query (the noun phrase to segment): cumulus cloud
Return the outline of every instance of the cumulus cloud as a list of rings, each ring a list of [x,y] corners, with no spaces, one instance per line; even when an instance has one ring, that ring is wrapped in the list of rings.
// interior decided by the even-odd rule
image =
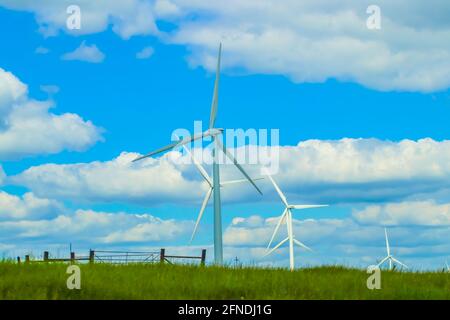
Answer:
[[[42,46],[40,46],[36,48],[35,51],[36,54],[40,54],[44,55],[50,52],[51,51],[47,48]]]
[[[155,15],[159,18],[170,17],[170,18],[178,16],[182,13],[179,7],[175,4],[169,0],[156,0],[154,7],[154,9]]]
[[[89,121],[85,121],[78,114],[67,113],[59,115],[53,114],[49,110],[52,106],[52,101],[37,101],[30,98],[27,93],[27,86],[11,73],[0,68],[0,160],[17,159],[33,155],[57,153],[64,150],[83,151],[102,139],[101,130]]]
[[[56,35],[59,30],[76,35],[85,34],[89,34],[103,31],[112,25],[112,30],[120,36],[125,39],[135,35],[146,35],[157,34],[158,30],[153,17],[152,5],[150,1],[142,0],[135,0],[121,1],[101,0],[94,1],[86,0],[49,0],[44,2],[40,2],[31,0],[0,0],[0,5],[10,9],[29,11],[33,12],[40,27],[40,32],[47,36],[51,36]],[[66,22],[68,17],[67,8],[74,4],[80,6],[81,16],[81,29],[77,30],[69,30],[66,26]]]
[[[450,45],[446,40],[450,35],[450,25],[441,18],[450,12],[450,4],[442,2],[425,5],[419,1],[378,1],[382,15],[382,29],[377,31],[366,29],[367,9],[371,1],[345,1],[333,5],[326,1],[286,1],[282,4],[274,0],[242,2],[237,0],[221,3],[206,1],[173,0],[174,4],[187,16],[194,12],[201,12],[198,19],[185,19],[178,23],[179,27],[171,39],[175,42],[188,45],[194,51],[190,62],[195,65],[203,65],[213,71],[218,42],[223,41],[225,50],[224,65],[230,68],[243,68],[250,73],[284,74],[296,82],[323,82],[330,78],[360,83],[365,86],[381,90],[435,91],[448,88],[450,84]]]
[[[389,226],[390,225],[416,225],[435,226],[450,225],[450,204],[438,204],[430,200],[428,201],[410,201],[398,203],[390,203],[382,205],[372,205],[353,213],[354,218],[361,223],[366,224],[381,224]]]
[[[25,100],[28,89],[26,85],[24,84],[15,76],[12,73],[0,68],[0,117],[3,123],[6,116],[11,110],[14,104],[19,102]]]
[[[33,193],[25,193],[22,197],[9,194],[3,191],[0,191],[0,221],[5,220],[21,220],[25,219],[29,220],[33,220],[52,217],[66,212],[67,211],[62,204],[54,200],[45,199],[36,197]]]
[[[193,221],[187,220],[162,219],[149,214],[138,214],[123,212],[108,212],[80,209],[71,211],[55,201],[37,197],[29,192],[21,197],[7,194],[3,192],[0,195],[0,248],[9,252],[31,252],[28,250],[46,250],[66,246],[68,241],[74,244],[78,253],[89,248],[125,248],[135,250],[152,251],[162,246],[169,248],[172,254],[198,254],[201,248],[212,250],[210,243],[197,247],[173,246],[187,240],[193,228]],[[361,223],[356,216],[339,219],[302,219],[301,212],[294,211],[293,231],[296,238],[315,250],[310,253],[296,247],[295,253],[297,265],[340,264],[363,267],[377,262],[385,255],[384,222]],[[243,264],[284,267],[288,266],[288,252],[286,246],[280,247],[273,255],[265,256],[267,244],[279,217],[266,218],[259,215],[253,215],[246,217],[235,217],[225,230],[224,237],[224,251],[226,261],[233,261],[237,256]],[[392,252],[415,269],[437,268],[449,250],[448,235],[450,229],[448,225],[428,225],[397,225],[389,227],[389,233]],[[284,224],[274,241],[279,241],[288,235]],[[53,215],[47,214],[53,210]]]
[[[147,59],[151,57],[154,53],[154,49],[151,47],[146,47],[144,48],[136,54],[136,58],[139,59]]]
[[[2,185],[6,177],[6,175],[4,171],[2,166],[0,164],[0,186]]]
[[[128,202],[144,204],[152,203],[156,204],[170,201],[175,198],[181,199],[182,201],[191,202],[202,194],[202,185],[196,180],[184,177],[181,171],[177,169],[174,163],[164,158],[160,160],[150,159],[136,163],[131,162],[139,155],[132,153],[122,153],[120,156],[110,161],[62,165],[48,164],[27,169],[22,175],[11,177],[10,182],[26,185],[40,194],[58,198],[73,199],[97,202]]]
[[[307,252],[299,247],[295,247],[295,254],[298,265],[336,264],[366,267],[380,261],[385,255],[384,227],[380,224],[364,225],[351,218],[339,219],[312,219],[302,220],[298,212],[294,211],[293,229],[294,237],[312,248],[314,252]],[[448,233],[450,229],[448,225],[432,226],[422,225],[424,226],[396,226],[388,229],[391,249],[394,254],[415,269],[435,268],[441,266],[443,259],[450,248],[448,240]],[[257,215],[244,218],[240,217],[233,219],[232,223],[226,228],[224,235],[224,242],[228,250],[227,256],[238,255],[247,260],[253,260],[259,264],[268,265],[287,266],[289,254],[287,245],[282,246],[270,256],[265,257],[266,248],[279,218],[264,218]],[[274,245],[286,237],[287,233],[285,225],[282,225],[279,234],[275,239]]]
[[[45,241],[51,243],[66,241],[69,239],[81,243],[89,243],[95,245],[119,243],[137,243],[144,242],[149,243],[153,242],[172,241],[183,235],[187,234],[192,228],[192,221],[163,220],[147,214],[133,214],[121,212],[115,213],[103,212],[99,212],[91,210],[77,210],[72,214],[62,214],[50,219],[33,220],[3,221],[0,222],[0,240],[16,241],[37,240]]]
[[[41,85],[40,87],[41,91],[45,92],[46,93],[50,96],[54,95],[58,93],[60,89],[58,86],[54,85]]]
[[[71,52],[65,53],[62,57],[63,60],[72,60],[83,61],[93,63],[100,63],[104,61],[105,55],[100,51],[96,45],[86,45],[85,41],[83,41],[80,46]]]
[[[397,201],[434,194],[444,197],[450,189],[450,142],[425,139],[416,141],[406,140],[395,142],[372,139],[343,139],[334,141],[307,140],[295,146],[278,147],[280,165],[278,173],[274,177],[292,203],[311,202],[335,204],[340,203],[353,203]],[[48,164],[32,167],[9,179],[10,183],[26,186],[38,195],[101,202],[120,201],[152,205],[162,203],[190,203],[200,201],[206,189],[206,185],[193,165],[184,164],[179,158],[186,157],[177,152],[172,152],[158,159],[151,158],[141,162],[130,164],[137,154],[125,153],[110,161],[64,165]],[[271,184],[266,180],[256,182],[263,190],[266,198],[260,198],[248,184],[223,188],[227,201],[248,201],[278,199]],[[227,181],[229,177],[241,178],[235,168],[230,165],[224,165],[222,178]],[[255,177],[261,176],[257,166],[246,165],[246,169]],[[244,150],[240,147],[237,153]]]
[[[356,82],[368,87],[383,90],[400,90],[430,92],[448,88],[450,84],[450,44],[446,39],[450,38],[450,26],[447,18],[450,13],[450,5],[444,1],[436,1],[431,4],[418,0],[378,1],[382,16],[381,30],[369,30],[365,24],[369,16],[366,11],[371,1],[356,1],[347,0],[332,4],[326,0],[285,1],[281,4],[277,0],[246,1],[232,0],[222,3],[205,0],[167,0],[147,1],[141,0],[119,1],[77,1],[82,13],[82,30],[66,30],[65,25],[67,16],[65,9],[73,2],[69,0],[54,0],[45,2],[0,0],[0,4],[10,9],[33,11],[44,34],[54,34],[58,29],[69,33],[86,34],[105,31],[111,23],[112,30],[125,39],[135,35],[160,35],[154,19],[175,25],[174,30],[162,36],[163,41],[187,45],[192,53],[189,61],[194,65],[201,65],[213,71],[218,43],[222,41],[225,47],[224,65],[232,69],[245,70],[249,73],[282,74],[297,82],[323,82],[329,79]]]

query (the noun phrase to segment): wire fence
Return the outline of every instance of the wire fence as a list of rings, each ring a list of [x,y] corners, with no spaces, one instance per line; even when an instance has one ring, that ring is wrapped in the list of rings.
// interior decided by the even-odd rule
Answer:
[[[30,258],[30,255],[26,255],[24,262],[27,263],[42,263],[59,262],[80,263],[84,262],[93,263],[127,264],[138,263],[187,263],[199,260],[201,265],[205,265],[206,255],[206,249],[202,249],[200,256],[176,255],[167,255],[166,250],[163,248],[158,251],[126,251],[94,250],[90,250],[88,256],[82,256],[76,255],[74,251],[70,253],[70,258],[51,257],[49,251],[44,251],[42,260]],[[22,262],[21,257],[17,257],[17,261],[19,264]]]

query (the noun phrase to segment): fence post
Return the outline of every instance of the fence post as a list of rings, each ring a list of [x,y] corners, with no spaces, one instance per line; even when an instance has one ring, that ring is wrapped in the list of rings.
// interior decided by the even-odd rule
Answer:
[[[164,263],[165,259],[165,249],[163,248],[161,248],[160,255],[160,263]]]
[[[72,265],[75,261],[75,254],[76,253],[72,252],[70,254],[70,258]]]
[[[44,253],[43,260],[47,262],[49,259],[49,252],[48,251],[44,251]]]
[[[203,266],[205,265],[206,255],[206,249],[202,249],[201,261],[201,265]]]
[[[94,250],[90,250],[89,253],[89,261],[90,263],[94,263],[95,256],[95,252]]]
[[[30,262],[30,256],[29,255],[25,255],[25,262],[28,263]]]
[[[20,264],[21,263],[21,259],[19,255],[17,258],[17,263]]]

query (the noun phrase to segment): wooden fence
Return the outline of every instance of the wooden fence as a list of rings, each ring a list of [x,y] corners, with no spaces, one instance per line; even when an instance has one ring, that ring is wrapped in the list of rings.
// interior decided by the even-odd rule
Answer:
[[[125,264],[132,263],[153,263],[157,262],[174,264],[174,260],[199,260],[201,265],[205,265],[206,255],[206,249],[202,249],[201,256],[191,256],[171,255],[167,255],[165,249],[163,248],[158,251],[148,252],[126,251],[116,251],[94,250],[90,250],[88,256],[77,256],[74,251],[70,253],[70,258],[51,258],[48,251],[44,251],[42,260],[30,259],[30,255],[25,255],[25,263],[39,263],[62,262],[66,262],[75,263],[79,262],[100,263]],[[21,258],[17,256],[17,262],[21,264]]]

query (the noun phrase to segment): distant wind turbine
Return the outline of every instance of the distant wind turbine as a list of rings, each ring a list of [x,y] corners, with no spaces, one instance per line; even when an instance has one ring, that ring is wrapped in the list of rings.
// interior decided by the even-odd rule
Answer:
[[[231,160],[237,168],[261,195],[262,192],[233,156],[226,148],[224,144],[216,137],[223,133],[224,129],[219,128],[215,128],[215,124],[218,108],[218,100],[220,76],[220,70],[222,46],[220,43],[217,65],[215,82],[209,124],[209,129],[202,133],[193,135],[183,139],[180,139],[166,146],[146,154],[133,160],[133,162],[138,161],[187,144],[197,140],[202,140],[207,137],[212,137],[214,145],[212,153],[213,155],[213,166],[212,191],[214,195],[214,257],[215,263],[219,265],[223,264],[222,225],[221,209],[220,186],[220,172],[218,155],[220,150]]]
[[[450,267],[447,261],[446,260],[446,264],[447,272],[449,272],[450,274]]]
[[[296,239],[293,234],[292,217],[292,209],[297,209],[301,210],[304,209],[324,207],[329,205],[292,205],[288,203],[285,196],[270,174],[267,171],[266,173],[276,190],[282,201],[285,206],[285,208],[276,226],[267,248],[269,250],[272,243],[281,225],[286,222],[287,230],[287,237],[269,251],[267,252],[265,256],[269,255],[279,248],[281,246],[287,242],[289,242],[290,269],[292,272],[295,268],[294,253],[294,244],[295,244],[307,250],[312,251],[312,250],[301,242]]]
[[[387,255],[378,265],[378,267],[381,267],[384,263],[388,261],[389,263],[389,270],[393,270],[393,263],[396,263],[408,269],[408,266],[398,260],[392,255],[391,255],[388,237],[387,230],[385,227],[385,235],[386,243]]]

